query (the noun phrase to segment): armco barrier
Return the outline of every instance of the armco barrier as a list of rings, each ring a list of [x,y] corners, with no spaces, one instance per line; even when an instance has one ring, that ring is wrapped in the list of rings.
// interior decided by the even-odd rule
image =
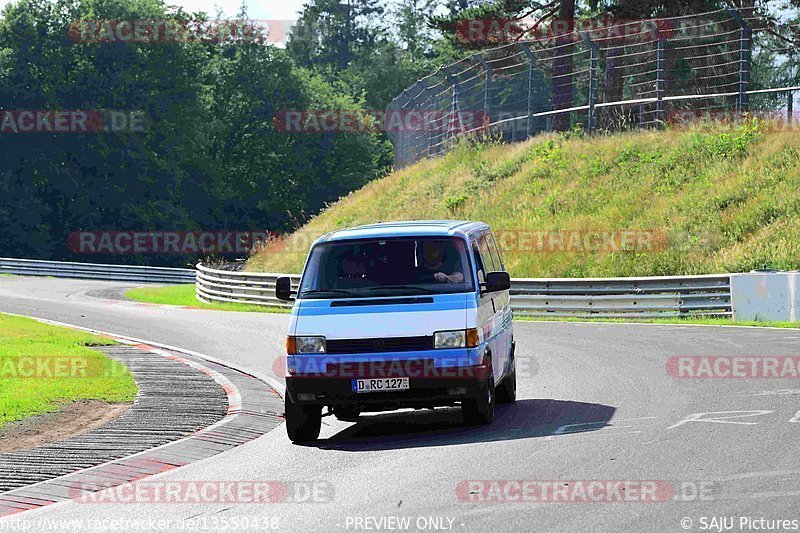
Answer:
[[[730,275],[663,277],[574,279],[512,279],[511,300],[513,309],[519,314],[543,317],[634,317],[638,318],[693,315],[714,316],[731,316]],[[196,288],[198,299],[202,301],[234,302],[281,307],[291,306],[275,298],[275,281],[281,274],[225,271],[217,270],[198,264]],[[294,285],[299,283],[299,275],[291,275]]]
[[[195,271],[191,269],[139,266],[81,263],[4,258],[0,258],[0,273],[33,276],[46,276],[68,278],[105,280],[116,281],[157,283],[173,284],[190,283],[195,282]]]
[[[512,279],[512,307],[518,314],[542,317],[627,317],[636,318],[695,315],[712,316],[728,316],[732,314],[730,275],[718,275],[630,278],[558,279]],[[275,282],[282,274],[218,270],[198,264],[197,270],[172,268],[63,262],[0,258],[0,273],[71,278],[172,284],[196,282],[196,297],[203,302],[231,302],[280,307],[291,307],[274,297]],[[299,283],[299,275],[290,275],[295,286]]]
[[[275,298],[275,280],[285,274],[254,273],[239,271],[225,271],[208,268],[200,263],[197,268],[196,292],[198,300],[208,303],[213,301],[222,302],[244,303],[277,307],[291,307],[291,305]],[[299,283],[300,275],[290,275],[295,286]]]

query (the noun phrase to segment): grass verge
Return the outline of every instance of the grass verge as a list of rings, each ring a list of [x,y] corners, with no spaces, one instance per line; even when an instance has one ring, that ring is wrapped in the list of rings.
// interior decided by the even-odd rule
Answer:
[[[148,303],[167,305],[186,306],[205,309],[228,311],[282,313],[288,313],[290,309],[255,305],[223,302],[215,303],[205,303],[196,299],[195,284],[182,284],[159,287],[150,287],[130,289],[125,293],[126,297],[132,300]]]
[[[45,324],[27,318],[0,314],[0,429],[7,423],[43,413],[58,411],[61,405],[82,400],[96,400],[112,403],[121,403],[134,401],[138,390],[132,375],[125,366],[92,349],[91,346],[112,345],[113,341],[71,329]]]

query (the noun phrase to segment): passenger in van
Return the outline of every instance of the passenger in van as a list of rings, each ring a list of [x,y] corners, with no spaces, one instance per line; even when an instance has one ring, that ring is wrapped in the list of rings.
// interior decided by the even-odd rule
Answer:
[[[456,257],[456,262],[448,261],[447,253],[445,247],[439,243],[434,241],[423,241],[422,246],[422,251],[423,259],[422,266],[428,272],[424,277],[428,278],[440,283],[451,283],[456,284],[463,283],[465,278],[460,266],[460,262]]]
[[[363,259],[352,253],[347,253],[342,258],[342,262],[341,266],[342,274],[340,278],[341,283],[339,285],[340,288],[361,288],[373,285],[373,283],[366,278],[367,268]]]

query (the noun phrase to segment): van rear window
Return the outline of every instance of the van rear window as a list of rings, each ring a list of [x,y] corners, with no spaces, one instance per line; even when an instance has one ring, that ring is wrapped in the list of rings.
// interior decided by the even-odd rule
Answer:
[[[423,238],[413,238],[369,239],[324,243],[315,246],[312,250],[301,282],[299,294],[300,298],[342,298],[470,292],[475,290],[465,241],[458,238]]]

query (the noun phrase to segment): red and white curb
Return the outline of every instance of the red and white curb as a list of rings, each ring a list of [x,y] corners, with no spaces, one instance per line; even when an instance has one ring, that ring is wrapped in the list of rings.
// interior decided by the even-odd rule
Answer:
[[[282,423],[282,395],[274,389],[273,383],[283,389],[275,379],[235,368],[230,364],[202,354],[158,343],[49,320],[30,317],[41,322],[86,331],[187,365],[208,376],[221,386],[227,395],[228,407],[226,414],[221,420],[195,433],[163,445],[118,459],[0,494],[0,519],[23,512],[30,512],[59,503],[85,498],[88,493],[123,485],[162,474],[180,467],[206,459],[259,438]],[[234,380],[248,385],[248,396],[243,398]],[[265,405],[271,406],[267,411]]]

